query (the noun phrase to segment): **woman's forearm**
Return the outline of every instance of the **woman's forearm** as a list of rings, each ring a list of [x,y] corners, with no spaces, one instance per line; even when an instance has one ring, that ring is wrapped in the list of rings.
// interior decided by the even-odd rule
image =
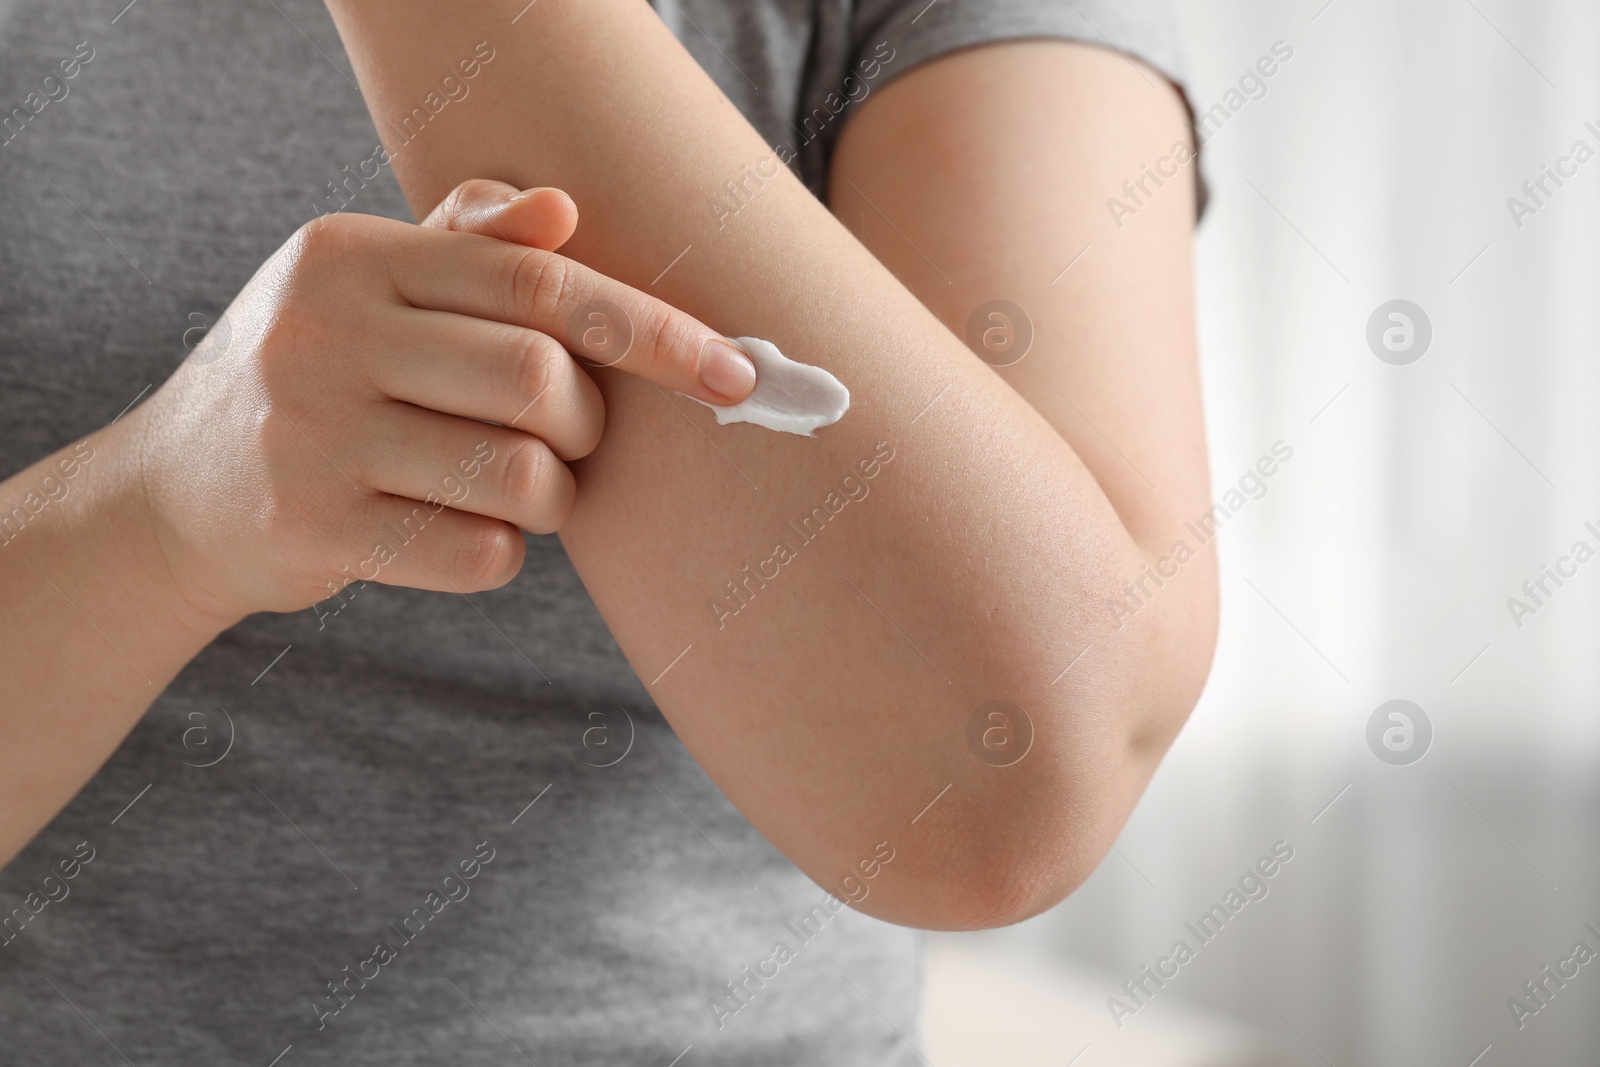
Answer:
[[[883,839],[898,850],[892,869],[863,910],[920,926],[967,926],[1013,920],[1055,902],[1090,871],[1107,846],[1094,825],[1119,826],[1165,745],[1189,706],[1147,683],[1153,664],[1131,625],[1115,651],[1061,673],[1102,626],[1106,595],[1144,559],[1099,485],[1052,427],[979,361],[800,185],[640,0],[448,5],[431,0],[329,0],[402,187],[419,215],[469,176],[566,189],[583,216],[565,254],[668,300],[727,334],[768,337],[794,358],[826,367],[852,390],[850,413],[811,441],[747,426],[718,427],[705,410],[619,373],[598,372],[609,410],[605,440],[578,468],[579,502],[562,540],[621,647],[686,745],[752,823],[821,884],[832,884]],[[1036,732],[1028,759],[1001,769],[974,757],[967,740],[973,711],[995,699],[1024,707]],[[478,55],[469,94],[434,112],[444,73]],[[741,179],[751,194],[731,219],[707,207]]]
[[[0,796],[0,866],[7,862],[66,804],[116,748],[171,679],[226,626],[222,619],[208,619],[178,595],[152,537],[139,477],[137,453],[142,414],[138,412],[0,482],[0,589],[4,590],[4,610],[0,616]]]

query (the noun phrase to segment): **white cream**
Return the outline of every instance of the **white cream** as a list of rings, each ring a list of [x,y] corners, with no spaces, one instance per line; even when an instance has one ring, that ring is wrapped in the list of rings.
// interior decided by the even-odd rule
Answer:
[[[723,406],[707,404],[721,425],[746,421],[772,430],[814,437],[814,430],[837,422],[849,408],[849,390],[834,376],[822,368],[789,359],[772,343],[752,336],[733,339],[751,358],[757,373],[757,383],[751,394],[737,404]]]

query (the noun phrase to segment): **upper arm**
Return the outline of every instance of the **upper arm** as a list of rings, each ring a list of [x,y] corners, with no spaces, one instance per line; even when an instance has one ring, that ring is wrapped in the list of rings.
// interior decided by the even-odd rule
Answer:
[[[1027,317],[1014,323],[1018,338],[1031,328],[1033,341],[1026,355],[997,373],[1049,421],[1089,468],[1136,541],[1149,550],[1171,547],[1173,528],[1207,509],[1208,493],[1191,296],[1191,239],[1195,210],[1192,141],[1181,97],[1160,74],[1106,49],[1068,42],[1035,40],[985,46],[951,54],[912,70],[867,98],[841,136],[830,177],[830,204],[837,215],[953,332],[972,343],[990,321],[981,309],[988,301],[1007,300]]]
[[[608,417],[601,444],[574,468],[580,492],[561,541],[606,623],[679,738],[745,816],[802,869],[829,885],[878,840],[904,841],[893,878],[875,888],[865,911],[917,925],[966,926],[1012,921],[1055,902],[1091,870],[1191,707],[1209,662],[1203,562],[1187,564],[1185,586],[1126,628],[1107,626],[1104,595],[1142,563],[1162,521],[1205,497],[1187,291],[1188,196],[1157,199],[1128,226],[1052,286],[1050,281],[1091,232],[1103,156],[1057,144],[1062,122],[1034,97],[1081,123],[1079,68],[1062,45],[981,49],[924,66],[877,92],[846,132],[836,172],[895,217],[834,197],[876,258],[782,166],[725,228],[698,207],[728,179],[774,153],[645,6],[632,0],[525,6],[517,0],[447,8],[440,0],[330,0],[375,116],[382,119],[424,95],[439,63],[494,33],[503,46],[466,106],[453,107],[395,155],[395,175],[421,211],[469,175],[566,189],[583,214],[563,255],[660,297],[722,332],[771,338],[794,357],[826,368],[851,389],[849,415],[812,439],[728,425],[614,368],[599,375]],[[1041,336],[1036,352],[998,379],[954,338],[978,301],[1003,295],[1030,309]],[[972,749],[967,724],[992,699],[1015,702],[1038,724],[1028,758],[1000,770]],[[992,158],[996,143],[1043,160],[1050,173]],[[1161,493],[1120,474],[1116,448],[1130,457]],[[918,138],[891,128],[899,114],[936,133]],[[1113,134],[1126,117],[1089,116]],[[924,253],[940,267],[926,276],[912,259]],[[917,812],[943,790],[937,817]],[[1115,160],[1144,151],[1135,137]],[[1170,122],[1175,104],[1148,105]]]

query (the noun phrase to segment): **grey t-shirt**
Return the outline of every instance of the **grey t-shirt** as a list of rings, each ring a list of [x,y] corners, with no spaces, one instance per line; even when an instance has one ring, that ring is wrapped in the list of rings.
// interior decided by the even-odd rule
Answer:
[[[555,537],[529,537],[526,567],[506,589],[465,598],[366,584],[313,611],[253,617],[222,636],[182,673],[93,780],[0,876],[0,1063],[217,1065],[610,1064],[909,1064],[918,1062],[919,935],[830,905],[827,896],[757,834],[688,757],[627,665]],[[106,424],[164,380],[258,266],[300,224],[331,205],[329,186],[373,158],[378,141],[329,18],[317,0],[0,0],[0,474],[7,475]],[[991,39],[1060,35],[1116,44],[1173,73],[1178,60],[1169,17],[1160,3],[938,0],[659,0],[663,19],[774,146],[789,145],[808,184],[818,190],[848,101],[946,51]],[[386,170],[360,189],[348,209],[408,219],[400,191]],[[2,680],[44,720],[61,712],[32,678]]]

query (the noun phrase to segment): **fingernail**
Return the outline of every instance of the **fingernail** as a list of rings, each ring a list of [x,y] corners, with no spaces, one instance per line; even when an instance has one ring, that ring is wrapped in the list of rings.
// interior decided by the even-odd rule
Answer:
[[[530,198],[536,194],[546,190],[549,187],[536,187],[518,192],[506,198],[508,202],[518,202]]]
[[[712,339],[703,348],[699,369],[700,380],[709,390],[732,401],[741,400],[750,393],[756,383],[756,369],[745,352],[731,342],[721,339]]]

